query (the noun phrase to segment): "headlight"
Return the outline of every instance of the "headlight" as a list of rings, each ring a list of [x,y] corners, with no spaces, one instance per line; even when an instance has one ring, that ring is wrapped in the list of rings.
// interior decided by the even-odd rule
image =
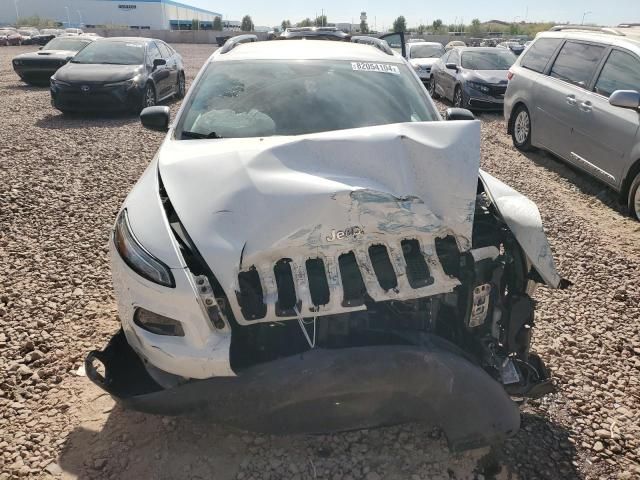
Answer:
[[[470,88],[486,93],[490,91],[489,87],[481,83],[477,82],[473,82],[469,81],[467,83]]]
[[[104,86],[107,87],[118,87],[123,86],[129,88],[138,85],[142,77],[141,75],[136,75],[136,76],[130,79],[123,81],[105,84]]]
[[[66,86],[70,86],[70,84],[66,82],[63,82],[58,80],[53,77],[50,78],[50,83],[52,87]]]
[[[13,59],[13,64],[16,65],[20,65],[22,64],[21,60],[16,60],[18,59],[14,60]]]
[[[176,320],[155,313],[142,308],[136,308],[134,315],[134,323],[141,328],[157,335],[170,336],[175,336],[184,337],[184,331],[180,322]]]
[[[123,209],[116,222],[114,233],[114,242],[117,250],[124,261],[129,267],[141,276],[152,282],[171,288],[175,287],[174,279],[170,269],[159,260],[152,255],[138,242],[130,228],[126,209]]]

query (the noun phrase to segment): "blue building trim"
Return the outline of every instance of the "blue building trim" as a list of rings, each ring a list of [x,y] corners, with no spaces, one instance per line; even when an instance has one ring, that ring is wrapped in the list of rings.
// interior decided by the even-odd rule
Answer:
[[[188,9],[202,13],[220,17],[222,18],[222,14],[189,5],[172,0],[98,0],[100,1],[104,1],[135,4],[136,3],[157,3],[170,5]]]

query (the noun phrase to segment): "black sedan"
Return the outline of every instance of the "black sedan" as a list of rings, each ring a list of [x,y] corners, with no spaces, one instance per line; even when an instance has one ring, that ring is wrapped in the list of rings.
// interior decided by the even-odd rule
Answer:
[[[185,92],[185,75],[181,56],[162,40],[136,37],[120,37],[114,38],[98,39],[86,47],[52,77],[50,82],[52,105],[62,112],[131,110],[137,112],[146,107],[152,106],[172,96],[183,97]]]
[[[19,55],[13,58],[12,64],[15,71],[24,82],[31,84],[43,84],[48,85],[50,77],[62,66],[64,65],[81,50],[95,39],[91,37],[59,37],[53,39],[38,51]]]
[[[60,36],[63,30],[55,29],[42,29],[39,34],[33,37],[33,42],[36,44],[45,45],[54,38]]]

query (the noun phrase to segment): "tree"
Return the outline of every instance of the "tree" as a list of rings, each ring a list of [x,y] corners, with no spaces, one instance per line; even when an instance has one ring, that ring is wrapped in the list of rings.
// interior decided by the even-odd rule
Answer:
[[[291,28],[291,22],[288,20],[283,20],[281,24],[282,29],[283,31],[287,29],[287,28]]]
[[[405,32],[407,31],[406,20],[404,16],[400,16],[394,21],[393,26],[393,31],[396,32]]]
[[[424,34],[427,29],[427,26],[422,24],[421,24],[417,27],[416,32],[421,35]]]
[[[437,19],[433,21],[432,26],[434,33],[439,33],[441,32],[443,27],[443,23],[441,19]]]
[[[313,23],[310,18],[307,18],[297,23],[296,26],[299,27],[309,27],[313,25]]]
[[[369,33],[369,29],[368,25],[366,21],[362,20],[360,24],[360,33]]]
[[[253,31],[254,27],[251,16],[247,15],[246,15],[242,18],[241,27],[241,31],[243,31],[248,32]]]
[[[327,26],[327,19],[326,15],[319,15],[321,16],[317,16],[315,20],[315,26]]]
[[[216,31],[222,31],[223,28],[222,25],[221,17],[217,16],[214,19],[212,29]]]
[[[481,23],[479,19],[476,18],[472,20],[470,28],[470,32],[474,35],[478,35],[482,32],[482,28]]]

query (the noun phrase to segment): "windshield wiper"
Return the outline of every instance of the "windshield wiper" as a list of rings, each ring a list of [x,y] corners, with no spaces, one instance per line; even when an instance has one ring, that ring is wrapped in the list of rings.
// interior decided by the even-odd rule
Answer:
[[[215,132],[211,132],[208,134],[203,134],[198,132],[188,131],[182,131],[182,137],[185,137],[189,139],[220,139],[224,137],[220,136]]]

